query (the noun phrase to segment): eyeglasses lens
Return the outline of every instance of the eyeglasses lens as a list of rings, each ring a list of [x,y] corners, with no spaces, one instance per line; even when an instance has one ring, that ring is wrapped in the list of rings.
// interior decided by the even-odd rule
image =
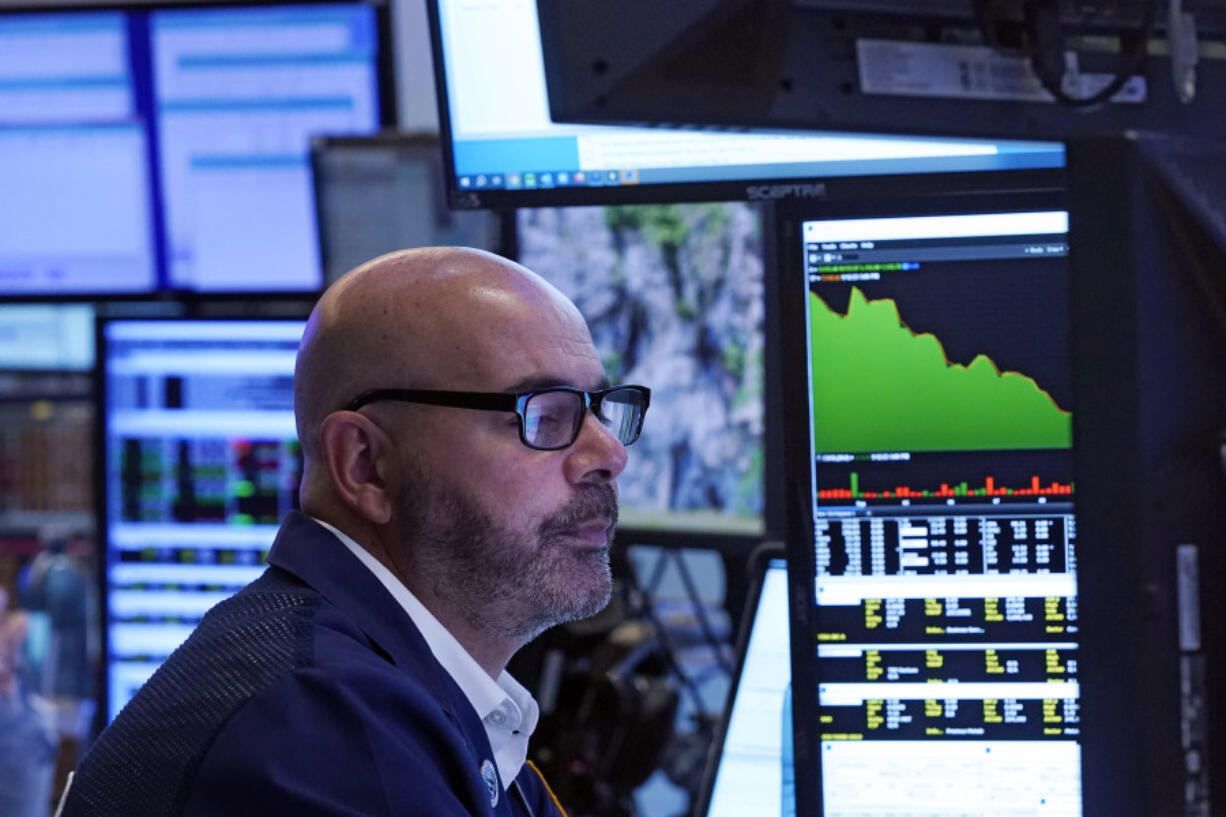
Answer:
[[[637,391],[629,389],[618,389],[607,394],[601,404],[600,420],[605,424],[625,446],[633,443],[638,437],[643,411],[641,396]]]
[[[583,415],[584,404],[582,395],[565,391],[549,391],[536,394],[528,399],[524,407],[523,427],[524,439],[531,446],[546,449],[564,447],[572,442]]]
[[[523,421],[524,440],[531,446],[542,449],[555,449],[569,446],[576,438],[583,421],[585,402],[582,393],[561,390],[535,393],[525,403]],[[600,404],[599,420],[625,445],[633,443],[639,435],[644,409],[642,396],[636,389],[616,389],[606,394]]]

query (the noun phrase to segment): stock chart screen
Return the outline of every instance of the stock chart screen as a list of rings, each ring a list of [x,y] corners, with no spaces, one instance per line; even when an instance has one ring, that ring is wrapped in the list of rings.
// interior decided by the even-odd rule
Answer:
[[[1067,213],[1049,210],[802,221],[801,228],[805,307],[808,357],[816,633],[808,633],[816,669],[821,798],[825,815],[914,817],[941,814],[1081,815],[1081,750],[1071,372],[1067,267]]]
[[[260,575],[281,516],[296,505],[302,461],[294,427],[292,384],[295,355],[304,324],[299,321],[206,321],[132,320],[105,323],[102,354],[105,371],[105,464],[107,715],[111,720],[170,653],[184,641],[206,611]]]

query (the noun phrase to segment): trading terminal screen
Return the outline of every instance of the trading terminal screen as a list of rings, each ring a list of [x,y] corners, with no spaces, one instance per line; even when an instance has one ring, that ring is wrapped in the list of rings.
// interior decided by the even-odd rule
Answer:
[[[815,657],[821,796],[825,817],[910,817],[973,814],[1081,815],[1081,807],[1077,597],[1066,212],[1048,210],[806,221],[801,222],[805,303],[808,358],[814,565],[812,592],[816,630],[804,650]]]
[[[339,3],[92,11],[76,10],[0,14],[0,224],[0,295],[111,295],[169,289],[196,291],[306,291],[321,288],[308,153],[310,136],[322,133],[367,133],[381,123],[378,16],[370,2]]]
[[[111,720],[163,661],[188,636],[205,611],[260,575],[281,516],[296,505],[301,463],[292,410],[292,379],[296,352],[304,324],[300,321],[132,321],[105,322],[102,349],[105,383],[105,485],[107,716]]]

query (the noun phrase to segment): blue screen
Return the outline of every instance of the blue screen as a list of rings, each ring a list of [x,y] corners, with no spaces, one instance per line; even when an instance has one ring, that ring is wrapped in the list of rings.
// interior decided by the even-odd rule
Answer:
[[[304,291],[322,285],[308,158],[309,140],[315,134],[371,133],[380,122],[375,11],[364,3],[314,5],[0,15],[0,225],[0,295],[118,294],[170,289],[194,291]]]

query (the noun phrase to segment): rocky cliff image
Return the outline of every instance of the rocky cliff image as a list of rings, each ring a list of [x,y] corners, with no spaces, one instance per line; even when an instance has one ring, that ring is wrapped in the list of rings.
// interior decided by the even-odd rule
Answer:
[[[652,402],[641,439],[631,449],[630,463],[620,481],[623,526],[755,532],[760,529],[763,498],[763,273],[761,217],[752,205],[737,203],[526,209],[518,213],[519,261],[546,277],[573,299],[588,321],[612,382],[640,383],[652,388]]]

